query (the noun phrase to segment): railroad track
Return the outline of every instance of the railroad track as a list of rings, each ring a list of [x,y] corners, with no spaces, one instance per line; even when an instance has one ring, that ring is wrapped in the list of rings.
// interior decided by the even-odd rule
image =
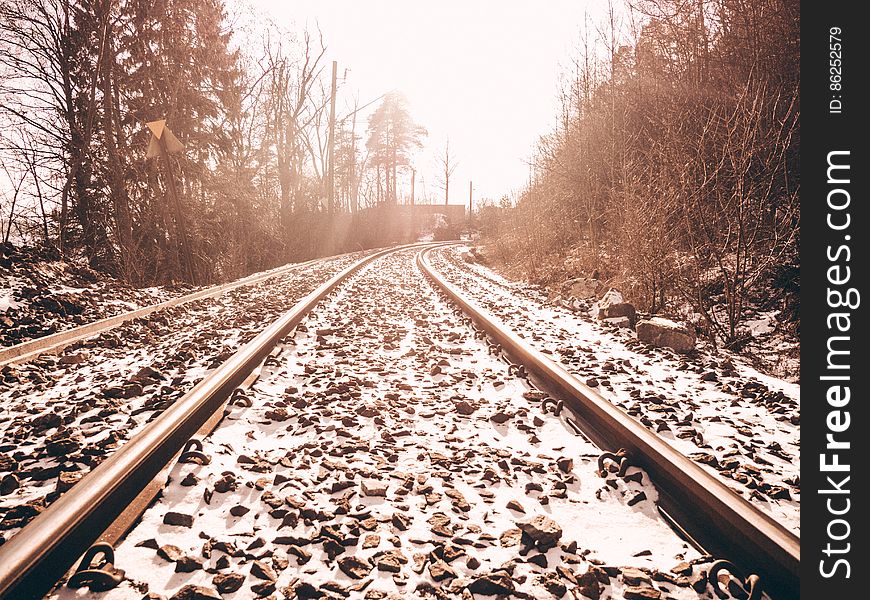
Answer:
[[[800,536],[800,391],[798,386],[760,374],[740,357],[723,351],[713,352],[704,344],[688,355],[651,347],[638,341],[631,327],[616,327],[588,316],[591,300],[562,302],[547,298],[540,290],[505,281],[491,271],[463,259],[456,247],[438,249],[430,254],[432,265],[467,297],[484,308],[610,402],[671,443],[678,450],[778,522]]]
[[[301,270],[290,269],[265,281],[227,290],[217,296],[195,299],[119,323],[111,330],[92,336],[87,330],[62,350],[48,352],[28,361],[0,368],[0,502],[0,545],[103,459],[165,409],[194,387],[202,378],[313,289],[364,254],[360,253],[316,261]]]
[[[151,504],[116,552],[96,546],[97,573],[75,574],[72,582],[112,588],[124,568],[128,579],[107,597],[141,597],[146,575],[191,571],[194,582],[179,597],[220,597],[206,583],[226,592],[245,583],[248,595],[270,595],[280,583],[298,597],[319,597],[313,592],[386,596],[381,584],[437,596],[494,592],[524,594],[607,587],[627,598],[662,597],[658,587],[679,598],[713,593],[706,580],[721,569],[743,579],[757,599],[763,586],[774,599],[797,597],[798,539],[551,362],[466,299],[431,268],[425,254],[407,249],[383,252],[351,265],[317,288],[161,414],[0,549],[0,597],[31,598],[43,596],[95,541],[115,543]],[[613,560],[660,566],[678,556],[686,560],[677,571],[609,567]],[[607,547],[597,559],[588,537],[557,543],[586,531]],[[670,533],[669,519],[681,524],[695,548]],[[191,556],[198,528],[206,543],[199,557]],[[628,450],[609,457],[620,464],[611,469],[601,450]],[[451,312],[457,307],[476,324],[477,332]],[[546,513],[573,525],[570,531],[542,515]],[[572,566],[588,562],[586,575],[575,574]],[[735,564],[712,563],[705,551]],[[67,588],[56,588],[53,595],[72,598]],[[435,287],[449,297],[449,304],[438,297]],[[317,530],[316,536],[297,533],[308,528]],[[411,511],[411,498],[423,503]],[[184,461],[174,460],[185,449]]]
[[[618,459],[645,468],[661,492],[659,506],[712,555],[731,557],[742,573],[759,572],[776,597],[797,597],[799,590],[799,573],[800,549],[799,538],[771,518],[754,507],[657,436],[649,431],[503,325],[493,316],[467,299],[432,268],[422,253],[418,259],[420,266],[444,293],[538,381],[543,388],[553,390],[568,406],[577,417],[582,429],[603,449],[626,450],[625,456]]]

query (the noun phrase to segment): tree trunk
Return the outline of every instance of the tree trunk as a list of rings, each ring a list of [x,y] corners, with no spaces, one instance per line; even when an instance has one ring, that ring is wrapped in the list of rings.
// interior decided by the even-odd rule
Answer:
[[[106,48],[102,62],[103,122],[103,130],[107,156],[109,184],[118,239],[121,255],[121,264],[123,272],[129,277],[131,268],[132,228],[129,205],[129,199],[124,180],[125,167],[122,163],[117,146],[116,124],[114,118],[113,97],[113,69],[115,65],[111,28],[107,23],[106,40]],[[104,18],[110,19],[107,13]]]

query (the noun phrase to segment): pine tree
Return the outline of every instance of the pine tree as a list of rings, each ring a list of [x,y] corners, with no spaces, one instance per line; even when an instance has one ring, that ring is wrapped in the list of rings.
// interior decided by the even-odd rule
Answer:
[[[386,201],[393,204],[397,202],[396,193],[397,170],[400,165],[410,165],[410,154],[413,149],[422,145],[422,138],[427,135],[426,129],[416,124],[411,117],[407,105],[407,101],[401,94],[394,92],[387,95],[369,119],[367,148],[370,154],[371,164],[384,173],[384,184]]]

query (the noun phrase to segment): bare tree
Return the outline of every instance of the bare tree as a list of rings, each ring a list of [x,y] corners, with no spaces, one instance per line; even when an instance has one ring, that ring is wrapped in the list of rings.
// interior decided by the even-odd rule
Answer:
[[[25,126],[39,141],[45,159],[53,164],[54,168],[67,174],[60,192],[60,206],[59,247],[62,253],[65,249],[70,209],[75,214],[82,230],[84,245],[93,253],[99,237],[93,217],[93,202],[91,184],[90,145],[95,126],[98,71],[89,64],[92,58],[85,46],[92,35],[97,38],[98,54],[103,52],[102,39],[92,20],[73,18],[77,8],[71,0],[11,0],[0,4],[0,65],[9,72],[1,93],[12,101],[3,103],[0,117]]]
[[[282,33],[274,29],[267,34],[265,51],[269,74],[270,96],[268,107],[270,120],[269,129],[276,151],[276,163],[281,196],[280,201],[281,224],[286,229],[289,225],[294,206],[294,199],[299,200],[305,155],[314,155],[310,131],[312,124],[316,124],[325,104],[323,98],[314,99],[315,87],[323,70],[322,60],[326,50],[321,31],[317,31],[317,41],[312,40],[312,34],[307,30],[303,32],[299,59],[294,61],[285,48]]]
[[[454,172],[458,165],[455,156],[451,154],[448,137],[445,144],[443,153],[438,158],[439,174],[438,181],[439,189],[444,190],[444,203],[446,206],[449,202],[449,194],[450,180]]]
[[[2,167],[11,188],[11,199],[9,203],[9,214],[3,234],[3,243],[7,244],[10,238],[12,226],[15,221],[17,204],[22,191],[24,182],[27,176],[26,172],[20,172],[11,171],[8,166],[4,161]]]

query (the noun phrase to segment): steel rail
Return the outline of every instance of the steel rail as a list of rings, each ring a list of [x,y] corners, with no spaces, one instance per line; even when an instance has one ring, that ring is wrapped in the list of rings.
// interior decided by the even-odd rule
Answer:
[[[351,275],[378,258],[397,251],[421,246],[421,244],[408,244],[374,253],[349,266],[315,289],[207,376],[191,390],[151,422],[0,548],[0,598],[30,599],[39,598],[49,591],[83,553],[114,521],[208,419],[222,403],[269,354],[274,347],[325,297]]]
[[[434,284],[514,360],[523,365],[536,383],[559,398],[576,414],[585,433],[603,450],[628,449],[632,465],[644,468],[659,491],[659,504],[715,557],[728,559],[747,574],[756,573],[762,577],[763,588],[774,600],[799,598],[800,541],[798,537],[735,493],[724,484],[676,450],[659,436],[651,432],[526,342],[489,312],[470,301],[433,268],[428,258],[429,248],[417,254],[417,265]]]
[[[315,259],[305,262],[286,265],[263,273],[257,273],[236,281],[209,287],[195,292],[98,320],[68,330],[45,336],[0,349],[0,368],[6,365],[25,362],[46,353],[55,353],[72,344],[85,340],[112,329],[128,321],[146,316],[154,312],[205,298],[215,297],[237,288],[255,284],[314,264],[325,259]]]

